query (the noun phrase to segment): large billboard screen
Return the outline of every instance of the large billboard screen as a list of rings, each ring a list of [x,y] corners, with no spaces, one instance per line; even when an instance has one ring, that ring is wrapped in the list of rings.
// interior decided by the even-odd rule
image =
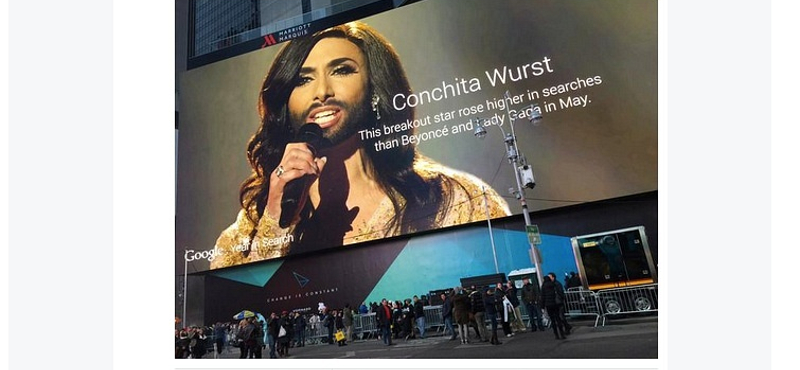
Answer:
[[[603,1],[513,0],[493,1],[469,0],[456,2],[423,1],[185,72],[180,78],[180,121],[176,224],[176,253],[190,259],[199,270],[220,268],[432,230],[522,213],[517,184],[528,185],[526,199],[530,212],[657,190],[657,1]]]

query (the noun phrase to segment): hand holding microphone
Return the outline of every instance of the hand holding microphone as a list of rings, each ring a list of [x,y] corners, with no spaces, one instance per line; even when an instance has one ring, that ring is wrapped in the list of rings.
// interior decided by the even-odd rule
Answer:
[[[317,149],[323,144],[322,129],[316,124],[310,123],[302,126],[293,142],[287,145],[281,163],[273,173],[270,182],[270,196],[268,202],[268,210],[272,216],[277,216],[279,211],[279,226],[284,229],[295,222],[308,197],[309,188],[319,175],[326,162],[326,158],[317,158]],[[277,207],[279,199],[279,210]]]

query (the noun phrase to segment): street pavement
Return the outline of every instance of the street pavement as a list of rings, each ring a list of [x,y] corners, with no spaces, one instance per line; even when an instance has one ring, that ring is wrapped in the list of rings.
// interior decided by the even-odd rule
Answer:
[[[298,348],[290,348],[289,356],[281,360],[302,359],[447,359],[451,358],[482,359],[526,359],[658,359],[658,320],[657,316],[609,319],[604,326],[593,327],[594,320],[569,320],[573,327],[572,334],[564,340],[556,340],[551,328],[544,331],[518,333],[510,338],[502,336],[502,330],[498,327],[498,332],[502,345],[491,345],[487,342],[479,342],[471,337],[471,344],[461,344],[460,340],[450,340],[447,336],[434,332],[425,339],[393,340],[393,345],[387,346],[377,339],[357,340],[345,346],[323,344],[309,345]],[[239,348],[226,348],[217,358],[239,358]],[[269,348],[263,350],[263,357],[269,358]],[[210,353],[203,358],[210,359],[216,358]],[[469,331],[474,336],[474,330]]]

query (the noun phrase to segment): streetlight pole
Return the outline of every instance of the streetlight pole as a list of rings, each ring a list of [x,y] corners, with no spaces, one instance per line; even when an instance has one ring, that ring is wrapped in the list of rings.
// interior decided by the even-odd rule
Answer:
[[[488,226],[490,238],[494,261],[496,271],[499,275],[499,269],[496,252],[495,243],[493,236],[490,213],[489,211],[487,195],[486,194],[485,187],[482,188],[483,192],[484,206],[485,208]]]
[[[526,227],[526,233],[527,231],[527,226],[532,226],[532,222],[529,213],[528,207],[525,196],[525,192],[521,182],[519,170],[519,162],[518,157],[515,157],[512,162],[514,170],[517,188],[517,193],[516,195],[520,202],[523,211],[523,215]],[[539,286],[541,286],[543,281],[541,266],[535,245],[529,240],[529,242],[531,253],[536,270],[536,274]]]
[[[184,328],[186,324],[186,313],[187,307],[186,309],[187,301],[187,288],[188,266],[188,260],[185,252],[184,259],[184,270],[183,293],[183,303],[182,316],[183,324]]]
[[[503,128],[501,123],[497,125],[503,134],[506,147],[506,152],[507,158],[513,167],[517,187],[515,192],[512,187],[512,192],[520,202],[522,209],[527,232],[527,226],[532,226],[532,222],[530,216],[520,173],[520,157],[514,130],[514,120],[510,114],[509,93],[507,90],[504,97],[508,99],[506,102],[506,113],[508,117],[511,128],[510,132],[506,132]],[[543,278],[540,261],[535,246],[529,238],[530,250],[536,273],[538,283],[540,287],[544,279]],[[484,120],[476,118],[477,124],[475,131],[475,136],[482,140],[485,137],[486,131],[483,124]],[[530,106],[531,112],[530,121],[535,122],[542,119],[541,113],[535,109],[538,107],[534,104]]]

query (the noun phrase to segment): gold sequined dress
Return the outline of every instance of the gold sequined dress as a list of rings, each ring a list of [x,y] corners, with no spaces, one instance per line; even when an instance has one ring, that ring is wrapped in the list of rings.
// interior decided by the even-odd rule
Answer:
[[[508,216],[510,212],[507,203],[491,188],[481,180],[470,174],[452,169],[422,157],[415,161],[414,170],[424,178],[445,177],[453,186],[443,187],[443,199],[449,199],[449,207],[438,211],[434,228],[442,228],[486,219],[487,214],[483,194],[485,187],[489,216],[493,218]],[[281,228],[276,220],[265,213],[258,223],[258,228],[253,240],[249,240],[254,225],[246,216],[244,210],[240,210],[234,223],[221,233],[215,245],[217,255],[211,262],[212,269],[237,265],[285,256],[288,252],[293,238],[293,226]],[[387,225],[395,215],[393,206],[388,197],[384,196],[381,202],[368,221],[361,225],[354,225],[354,236],[343,240],[345,245],[399,235],[398,231],[387,232]]]

